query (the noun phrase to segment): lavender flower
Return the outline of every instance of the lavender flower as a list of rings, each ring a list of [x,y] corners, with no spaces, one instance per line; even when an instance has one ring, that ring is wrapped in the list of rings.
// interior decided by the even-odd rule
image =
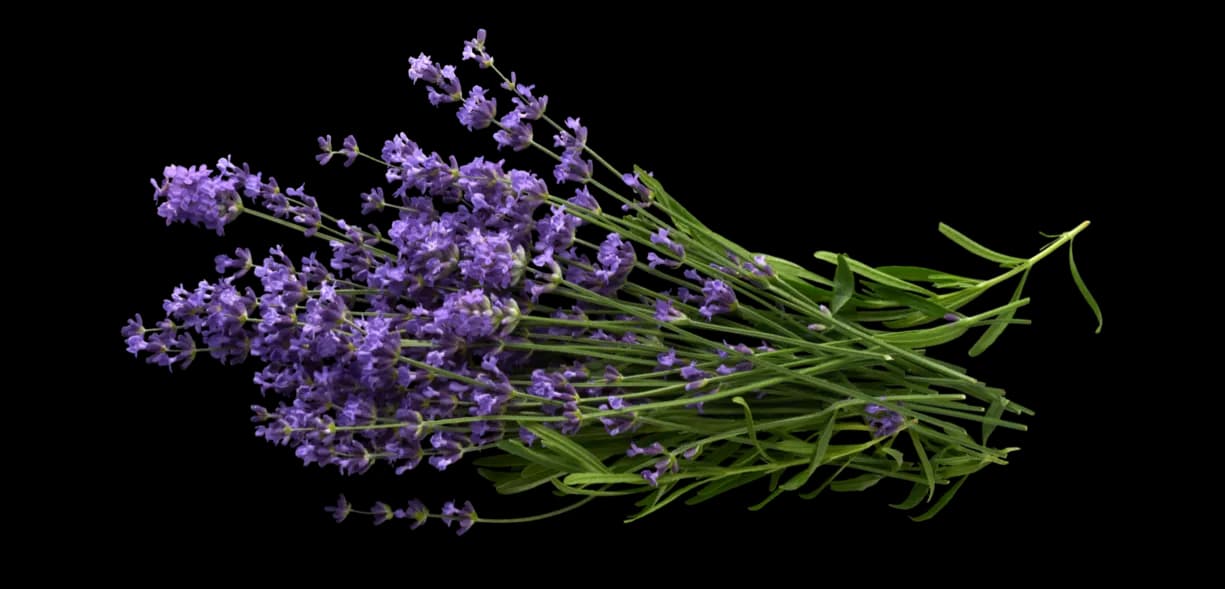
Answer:
[[[321,136],[317,139],[321,153],[314,156],[320,165],[325,165],[329,163],[335,153],[332,146],[332,139],[330,133],[329,135]]]
[[[515,110],[521,114],[524,119],[531,120],[537,120],[542,117],[547,107],[548,97],[544,96],[537,97],[533,94],[535,86],[518,83],[516,73],[512,71],[508,80],[504,80],[500,87],[517,95],[511,100],[516,106]]]
[[[346,157],[344,167],[350,167],[358,156],[360,152],[355,138],[353,135],[349,135],[344,138],[341,151]]]
[[[496,116],[496,98],[485,98],[486,90],[479,85],[472,87],[467,97],[457,112],[457,118],[470,130],[482,129],[489,126]]]
[[[430,57],[423,53],[415,58],[409,58],[410,67],[408,73],[409,77],[414,83],[420,80],[426,81],[429,86],[427,90],[430,103],[436,106],[440,104],[460,101],[463,97],[463,92],[461,84],[455,74],[455,67],[449,65],[440,67],[433,63]]]
[[[666,299],[657,299],[655,303],[655,309],[654,318],[661,322],[675,322],[686,318],[684,313],[675,308],[672,302]]]
[[[463,535],[470,529],[477,519],[476,513],[470,501],[465,501],[463,508],[457,508],[454,501],[449,501],[444,504],[442,512],[442,521],[449,527],[454,522],[458,522],[457,535]]]
[[[382,187],[376,187],[365,193],[361,193],[360,196],[362,203],[361,211],[363,215],[369,214],[383,210],[385,206],[384,193]]]
[[[513,110],[502,117],[499,121],[499,130],[494,133],[493,137],[500,147],[509,147],[516,151],[521,151],[531,145],[533,140],[533,129],[530,123],[525,122],[523,113],[518,110]]]
[[[328,506],[324,508],[326,512],[331,513],[336,522],[339,523],[344,521],[352,511],[352,507],[348,502],[342,493],[338,498],[336,506]]]
[[[390,520],[395,517],[395,511],[387,504],[381,501],[375,503],[371,510],[373,517],[373,524],[377,526]]]
[[[645,448],[639,447],[635,442],[631,441],[629,449],[626,454],[631,457],[641,455],[656,455],[664,453],[665,449],[660,442],[654,442]]]
[[[675,349],[670,348],[667,352],[662,353],[657,356],[657,360],[659,368],[664,369],[672,368],[677,360],[677,354]]]
[[[566,118],[565,125],[571,132],[562,131],[554,136],[554,146],[564,148],[560,157],[560,161],[554,169],[554,177],[559,184],[568,181],[572,182],[585,183],[591,179],[593,172],[593,163],[589,160],[585,160],[581,157],[586,144],[587,134],[587,128],[582,126],[578,118]]]
[[[229,270],[235,269],[238,271],[229,277],[232,279],[237,279],[247,274],[254,266],[250,250],[246,248],[237,248],[235,251],[235,257],[232,258],[224,254],[216,256],[214,260],[217,272],[224,275]]]
[[[865,412],[870,416],[869,423],[872,429],[873,436],[878,438],[890,436],[897,432],[904,423],[904,419],[901,414],[877,404],[872,403],[865,406]]]
[[[154,198],[158,205],[158,215],[166,219],[167,225],[175,222],[195,224],[216,231],[218,235],[224,234],[224,226],[237,217],[242,211],[241,200],[236,190],[236,179],[219,173],[216,177],[208,166],[202,165],[185,168],[180,166],[173,165],[165,167],[162,183],[151,180],[155,190]]]
[[[702,290],[705,300],[704,304],[699,308],[699,313],[705,317],[708,321],[712,319],[714,315],[730,312],[737,303],[735,294],[722,280],[707,279]]]
[[[873,293],[884,305],[856,320],[865,323],[860,336],[841,342],[802,329],[816,314],[829,314],[821,287],[834,282],[746,250],[710,232],[641,172],[620,175],[635,200],[622,208],[639,214],[605,214],[585,184],[595,183],[587,127],[569,117],[553,139],[559,160],[554,180],[579,184],[571,198],[563,202],[539,175],[482,157],[464,161],[427,151],[401,133],[382,144],[389,195],[382,186],[360,195],[362,213],[387,212],[389,225],[364,227],[325,214],[302,186],[282,190],[276,179],[222,157],[215,166],[168,167],[154,184],[158,213],[167,223],[187,222],[220,232],[243,211],[328,239],[324,254],[291,259],[279,245],[260,261],[247,248],[213,259],[220,279],[175,288],[162,305],[165,316],[148,328],[139,314],[120,330],[128,351],[154,365],[183,369],[204,351],[222,363],[257,362],[252,379],[266,399],[251,407],[256,436],[289,449],[304,463],[360,475],[380,465],[400,475],[424,463],[448,471],[468,454],[515,453],[514,461],[486,460],[480,472],[501,484],[540,483],[540,463],[561,469],[549,478],[584,487],[567,466],[613,475],[612,492],[651,492],[683,459],[697,485],[720,480],[744,467],[744,472],[778,476],[787,465],[773,461],[743,437],[744,416],[734,407],[679,416],[679,405],[702,410],[721,383],[735,382],[728,395],[749,393],[762,400],[758,422],[779,452],[788,441],[812,440],[825,428],[863,421],[876,439],[895,435],[908,425],[900,412],[874,402],[857,416],[829,410],[863,396],[825,387],[805,395],[817,370],[839,386],[877,393],[902,388],[909,379],[928,387],[959,372],[926,358],[926,351],[898,345],[899,363],[868,350],[893,339],[883,318],[908,305],[884,292]],[[536,146],[532,122],[543,118],[547,100],[511,73],[502,83],[515,107],[499,117],[496,101],[482,85],[465,92],[453,66],[437,64],[424,54],[408,60],[412,82],[424,81],[431,104],[456,103],[458,118],[470,131],[493,126],[498,149]],[[922,443],[948,461],[932,461],[937,481],[964,474],[955,466],[984,444],[950,427],[914,428]],[[436,517],[415,499],[400,510],[378,501],[369,513],[377,526],[391,519],[409,519],[414,529],[431,517],[464,534],[478,519],[471,503],[447,502]],[[638,259],[633,242],[649,240],[645,261],[651,269],[684,270],[674,295],[649,281],[630,283]],[[645,447],[630,442],[625,459],[590,429],[597,420],[610,437],[648,427],[660,439]],[[320,165],[343,153],[345,167],[362,155],[352,135],[335,150],[330,134],[318,138]],[[486,50],[484,30],[464,44],[463,58],[502,77]],[[896,477],[930,480],[908,447],[892,455]],[[712,342],[719,332],[759,336],[763,346]],[[354,511],[343,496],[327,510],[338,522]],[[906,412],[915,423],[939,424],[921,405]],[[718,325],[684,320],[694,311]],[[816,317],[809,330],[827,328],[827,320]],[[832,415],[836,422],[817,422],[811,415]],[[1018,257],[1009,272],[1033,263]],[[962,409],[958,400],[946,400],[950,409]]]
[[[599,205],[595,198],[590,194],[586,186],[580,186],[575,192],[574,196],[567,200],[569,202],[583,208],[598,212],[601,210]]]
[[[473,60],[477,62],[482,69],[488,68],[492,64],[493,60],[485,51],[486,29],[479,29],[474,39],[464,42],[464,49],[462,55],[462,60]]]
[[[414,499],[408,502],[406,508],[395,510],[394,517],[398,519],[409,519],[414,520],[409,529],[417,529],[427,521],[429,514],[428,508],[420,500]]]
[[[626,414],[611,416],[605,416],[598,418],[605,427],[606,432],[611,436],[616,436],[626,432],[635,430],[639,425],[636,418],[636,414],[631,412]],[[608,397],[608,402],[598,406],[601,411],[620,411],[630,407],[630,403],[622,398],[614,395]]]

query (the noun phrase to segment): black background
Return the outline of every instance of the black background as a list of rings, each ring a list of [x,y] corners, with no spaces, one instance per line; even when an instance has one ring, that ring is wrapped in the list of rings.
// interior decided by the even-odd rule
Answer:
[[[97,284],[106,294],[96,353],[105,384],[97,387],[86,483],[102,537],[122,529],[121,553],[195,566],[236,550],[359,553],[446,559],[469,549],[498,561],[530,554],[540,564],[580,560],[612,566],[631,555],[662,565],[692,554],[791,568],[786,554],[822,555],[852,569],[901,547],[914,559],[1077,558],[1074,546],[1122,541],[1138,519],[1109,498],[1121,455],[1101,433],[1121,399],[1132,393],[1108,358],[1123,330],[1126,301],[1108,286],[1129,245],[1121,202],[1147,186],[1135,159],[1145,123],[1137,121],[1153,68],[1145,39],[1099,15],[1078,19],[985,16],[972,23],[936,15],[811,16],[714,12],[690,19],[617,12],[561,20],[463,10],[352,13],[335,8],[309,15],[311,23],[218,12],[166,15],[154,26],[131,25],[98,34],[92,57],[64,67],[95,96],[81,107],[103,149],[92,152],[107,195],[83,201],[85,211],[122,221],[96,228],[108,263]],[[922,525],[889,508],[907,489],[885,484],[861,494],[830,494],[809,502],[785,496],[760,513],[744,510],[766,492],[754,487],[695,508],[676,505],[633,525],[619,522],[633,507],[611,500],[559,518],[519,527],[480,526],[461,539],[435,523],[414,532],[394,523],[376,529],[360,519],[337,526],[321,509],[344,491],[354,502],[471,499],[485,516],[509,517],[554,506],[551,496],[498,498],[464,465],[441,475],[425,468],[400,478],[380,469],[359,479],[303,466],[290,452],[253,438],[248,406],[260,398],[249,367],[224,368],[203,357],[185,373],[169,374],[126,355],[117,330],[136,311],[152,322],[173,285],[213,277],[212,256],[246,245],[258,251],[278,242],[300,255],[319,245],[249,218],[230,226],[224,239],[188,226],[165,227],[155,213],[148,183],[167,164],[213,163],[226,154],[319,197],[324,209],[355,219],[358,193],[382,181],[371,165],[317,167],[315,136],[355,134],[368,151],[401,130],[428,149],[465,158],[495,152],[488,132],[469,133],[455,120],[453,107],[433,108],[406,77],[406,58],[422,51],[459,66],[459,51],[479,26],[489,29],[489,48],[500,66],[549,96],[553,117],[580,116],[591,131],[590,144],[616,165],[641,164],[711,227],[749,247],[805,263],[816,249],[843,251],[872,264],[916,264],[974,275],[992,271],[935,232],[941,220],[1000,251],[1026,257],[1047,241],[1038,232],[1060,232],[1093,220],[1075,247],[1082,272],[1111,321],[1102,335],[1072,284],[1063,254],[1047,259],[1030,277],[1032,327],[1014,327],[981,359],[966,359],[963,344],[939,352],[1037,411],[1027,433],[1000,439],[1023,447],[1010,466],[990,468],[971,478],[943,515]],[[469,61],[459,71],[465,85],[496,83]],[[541,165],[529,155],[508,154],[511,165]]]

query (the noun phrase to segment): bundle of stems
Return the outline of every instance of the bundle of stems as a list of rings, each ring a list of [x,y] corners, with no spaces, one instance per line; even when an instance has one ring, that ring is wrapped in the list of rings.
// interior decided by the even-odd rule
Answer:
[[[395,189],[390,203],[380,186],[363,195],[363,213],[394,216],[388,228],[358,226],[321,212],[314,197],[222,158],[215,168],[170,166],[155,186],[160,216],[217,230],[246,215],[328,241],[332,255],[326,265],[312,253],[297,264],[278,247],[257,264],[247,249],[216,259],[222,279],[175,291],[163,306],[168,316],[149,328],[138,315],[123,331],[130,350],[166,367],[185,367],[202,351],[227,364],[253,360],[261,366],[254,380],[279,403],[254,406],[257,435],[292,448],[301,460],[359,474],[383,462],[404,474],[425,460],[441,471],[468,456],[502,494],[546,488],[576,500],[554,513],[507,519],[478,517],[471,504],[447,503],[435,514],[416,499],[397,509],[381,501],[369,510],[354,510],[343,498],[332,510],[339,519],[358,512],[382,521],[440,519],[465,533],[474,522],[511,523],[555,515],[602,497],[640,495],[630,522],[675,502],[698,503],[759,480],[764,492],[754,511],[787,491],[811,498],[825,491],[859,491],[891,478],[906,482],[912,490],[895,508],[923,510],[914,519],[932,518],[970,475],[991,464],[1006,464],[1011,449],[990,444],[995,428],[1025,429],[1019,418],[1031,412],[956,366],[929,355],[931,349],[963,337],[978,337],[969,354],[978,356],[1019,319],[1030,269],[1065,246],[1074,282],[1100,320],[1101,314],[1072,260],[1072,241],[1090,224],[1084,221],[1025,259],[995,252],[944,224],[938,230],[957,245],[1000,269],[991,279],[972,278],[914,266],[869,266],[846,255],[817,251],[815,269],[746,249],[705,226],[644,169],[616,169],[587,145],[587,129],[573,117],[560,124],[546,114],[547,99],[494,66],[482,31],[465,45],[464,57],[495,73],[516,108],[498,118],[496,102],[481,85],[465,90],[451,66],[440,66],[424,55],[411,59],[410,78],[426,83],[433,104],[458,103],[458,119],[471,129],[493,128],[499,147],[540,150],[556,160],[553,188],[537,175],[480,158],[464,164],[423,150],[401,133],[386,143],[378,156],[362,151],[352,136],[336,151],[329,136],[320,138],[322,165],[337,156],[372,161]],[[981,294],[1014,283],[1011,300],[993,309],[968,310]],[[552,148],[535,140],[532,120],[556,131]],[[566,184],[576,185],[572,198],[558,196]]]

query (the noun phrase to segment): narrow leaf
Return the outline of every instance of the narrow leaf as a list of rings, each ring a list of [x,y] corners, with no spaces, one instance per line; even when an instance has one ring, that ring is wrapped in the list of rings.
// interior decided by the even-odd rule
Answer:
[[[901,510],[908,510],[912,509],[920,504],[927,493],[928,489],[926,483],[915,483],[907,497],[901,502],[897,504],[890,504],[891,507]]]
[[[732,403],[742,406],[745,416],[746,426],[747,432],[751,441],[756,448],[759,455],[767,461],[773,462],[757,438],[755,423],[749,406],[742,396],[737,396],[732,398]]]
[[[921,297],[902,290],[880,284],[870,284],[869,289],[880,297],[923,313],[930,317],[943,317],[952,311],[950,309],[932,300]]]
[[[865,278],[903,290],[918,293],[925,296],[931,296],[937,294],[925,288],[897,278],[850,258],[846,258],[849,268],[855,273]],[[814,257],[825,262],[837,264],[839,257],[845,257],[841,254],[836,254],[826,251],[819,251],[814,253]]]
[[[934,471],[930,461],[919,437],[915,429],[912,428],[907,430],[919,459],[928,488],[928,501],[934,496],[935,486],[935,480]]]
[[[830,489],[836,492],[852,492],[864,490],[878,483],[883,477],[877,474],[865,474],[848,479],[831,482]]]
[[[978,243],[944,223],[939,223],[939,229],[940,233],[971,253],[985,259],[999,263],[1004,266],[1016,266],[1026,262],[1028,260],[1005,255],[994,251]]]
[[[840,466],[825,482],[816,489],[808,493],[804,493],[799,495],[802,499],[810,500],[820,495],[845,469],[849,465],[850,461],[847,461]]]
[[[784,492],[783,488],[777,488],[770,493],[767,497],[760,502],[749,507],[748,509],[755,512],[760,510],[767,505]]]
[[[1009,401],[1001,396],[990,403],[985,415],[988,419],[999,419],[1002,415],[1005,408]],[[989,420],[984,420],[982,427],[982,436],[983,444],[986,445],[989,438],[997,424]]]
[[[538,487],[560,476],[559,472],[555,470],[541,467],[526,469],[521,476],[514,479],[500,482],[495,485],[495,489],[499,494],[506,495],[521,493]]]
[[[554,469],[563,472],[570,472],[581,469],[579,465],[551,453],[545,452],[527,447],[517,440],[502,440],[497,443],[498,448],[506,452],[520,457],[530,462]]]
[[[647,482],[640,474],[620,473],[607,474],[595,473],[574,473],[566,476],[563,480],[566,485],[599,484],[647,484]]]
[[[998,317],[999,321],[990,325],[971,348],[969,351],[969,356],[974,357],[978,356],[991,346],[1002,333],[1016,313],[1016,308],[1012,308],[1002,313]],[[1028,277],[1030,269],[1026,269],[1021,278],[1009,302],[1015,302],[1019,300]]]
[[[1069,241],[1068,245],[1069,259],[1069,265],[1073,279],[1078,289],[1095,315],[1098,321],[1098,325],[1094,333],[1100,334],[1103,323],[1103,316],[1100,307],[1082,279],[1076,265],[1073,255],[1073,242]]]
[[[540,438],[545,447],[573,460],[584,467],[588,472],[607,473],[611,472],[598,458],[585,448],[573,440],[558,432],[541,424],[528,423],[523,426]]]
[[[850,300],[854,293],[854,275],[847,261],[845,255],[839,254],[837,261],[837,267],[834,280],[834,291],[830,309],[832,313],[838,313],[843,306]]]
[[[968,477],[964,476],[956,481],[949,490],[944,493],[928,511],[918,516],[911,517],[912,520],[918,522],[929,520],[939,513],[950,501]]]
[[[711,499],[721,494],[757,480],[767,475],[767,472],[751,472],[722,478],[712,482],[700,491],[693,497],[685,501],[685,505],[696,505]]]
[[[824,461],[835,426],[836,412],[821,433],[809,464],[803,472],[797,474],[783,484],[781,488],[786,491],[793,491],[798,489],[803,486],[822,463]]]
[[[879,266],[877,270],[899,279],[914,282],[925,282],[937,288],[971,287],[984,282],[979,279],[955,275],[924,267],[908,266]]]

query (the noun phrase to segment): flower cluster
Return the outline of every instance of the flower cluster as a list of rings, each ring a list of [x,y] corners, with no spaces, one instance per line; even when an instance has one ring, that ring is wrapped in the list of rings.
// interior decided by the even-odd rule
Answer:
[[[818,467],[834,466],[833,484],[845,469],[875,480],[887,477],[930,485],[1001,460],[1007,451],[989,447],[945,418],[983,419],[962,403],[973,380],[917,350],[956,331],[1000,321],[1016,304],[933,328],[917,328],[898,338],[860,322],[930,322],[912,293],[932,292],[897,277],[859,293],[843,256],[833,280],[741,248],[704,228],[645,171],[620,172],[588,147],[588,129],[574,116],[559,124],[546,114],[548,98],[497,68],[482,31],[464,46],[463,56],[501,79],[497,86],[461,85],[455,66],[439,64],[425,54],[409,59],[409,80],[424,83],[431,105],[452,105],[461,124],[472,131],[492,128],[497,148],[538,148],[557,159],[550,178],[481,157],[464,162],[425,149],[402,133],[387,139],[376,156],[347,135],[337,151],[329,134],[318,139],[321,166],[342,155],[346,168],[361,159],[377,166],[385,183],[361,194],[362,212],[377,221],[363,224],[325,215],[303,186],[282,190],[275,179],[223,158],[213,166],[169,166],[153,184],[160,217],[217,231],[247,214],[328,242],[326,253],[295,257],[276,246],[258,260],[247,248],[215,257],[218,278],[175,288],[163,304],[164,318],[147,327],[139,314],[121,330],[129,351],[167,368],[185,368],[202,352],[224,364],[255,363],[254,381],[267,400],[252,407],[256,436],[291,449],[303,463],[334,467],[344,474],[362,474],[381,462],[401,475],[424,463],[444,471],[471,454],[500,456],[484,473],[506,494],[546,484],[590,502],[610,485],[645,493],[689,493],[705,498],[761,476],[797,473],[775,492],[799,489]],[[449,502],[435,515],[416,499],[399,508],[379,501],[368,511],[356,511],[344,498],[329,510],[339,522],[354,512],[371,516],[375,524],[403,518],[416,527],[434,517],[464,533],[476,522],[527,521],[478,519],[472,505]],[[891,440],[914,424],[916,454],[905,461]],[[551,147],[536,142],[532,123],[541,121],[556,129]],[[596,180],[597,162],[622,183],[619,192]],[[832,453],[830,437],[849,438],[857,433],[867,439]],[[620,204],[621,215],[607,213],[591,190]],[[499,117],[497,91],[507,92],[512,109]],[[925,447],[940,451],[939,473],[933,475]],[[972,388],[979,397],[999,404],[996,389]],[[656,498],[637,518],[673,500]],[[1020,272],[1038,258],[1016,262],[1008,272]],[[875,314],[846,314],[861,303]]]

